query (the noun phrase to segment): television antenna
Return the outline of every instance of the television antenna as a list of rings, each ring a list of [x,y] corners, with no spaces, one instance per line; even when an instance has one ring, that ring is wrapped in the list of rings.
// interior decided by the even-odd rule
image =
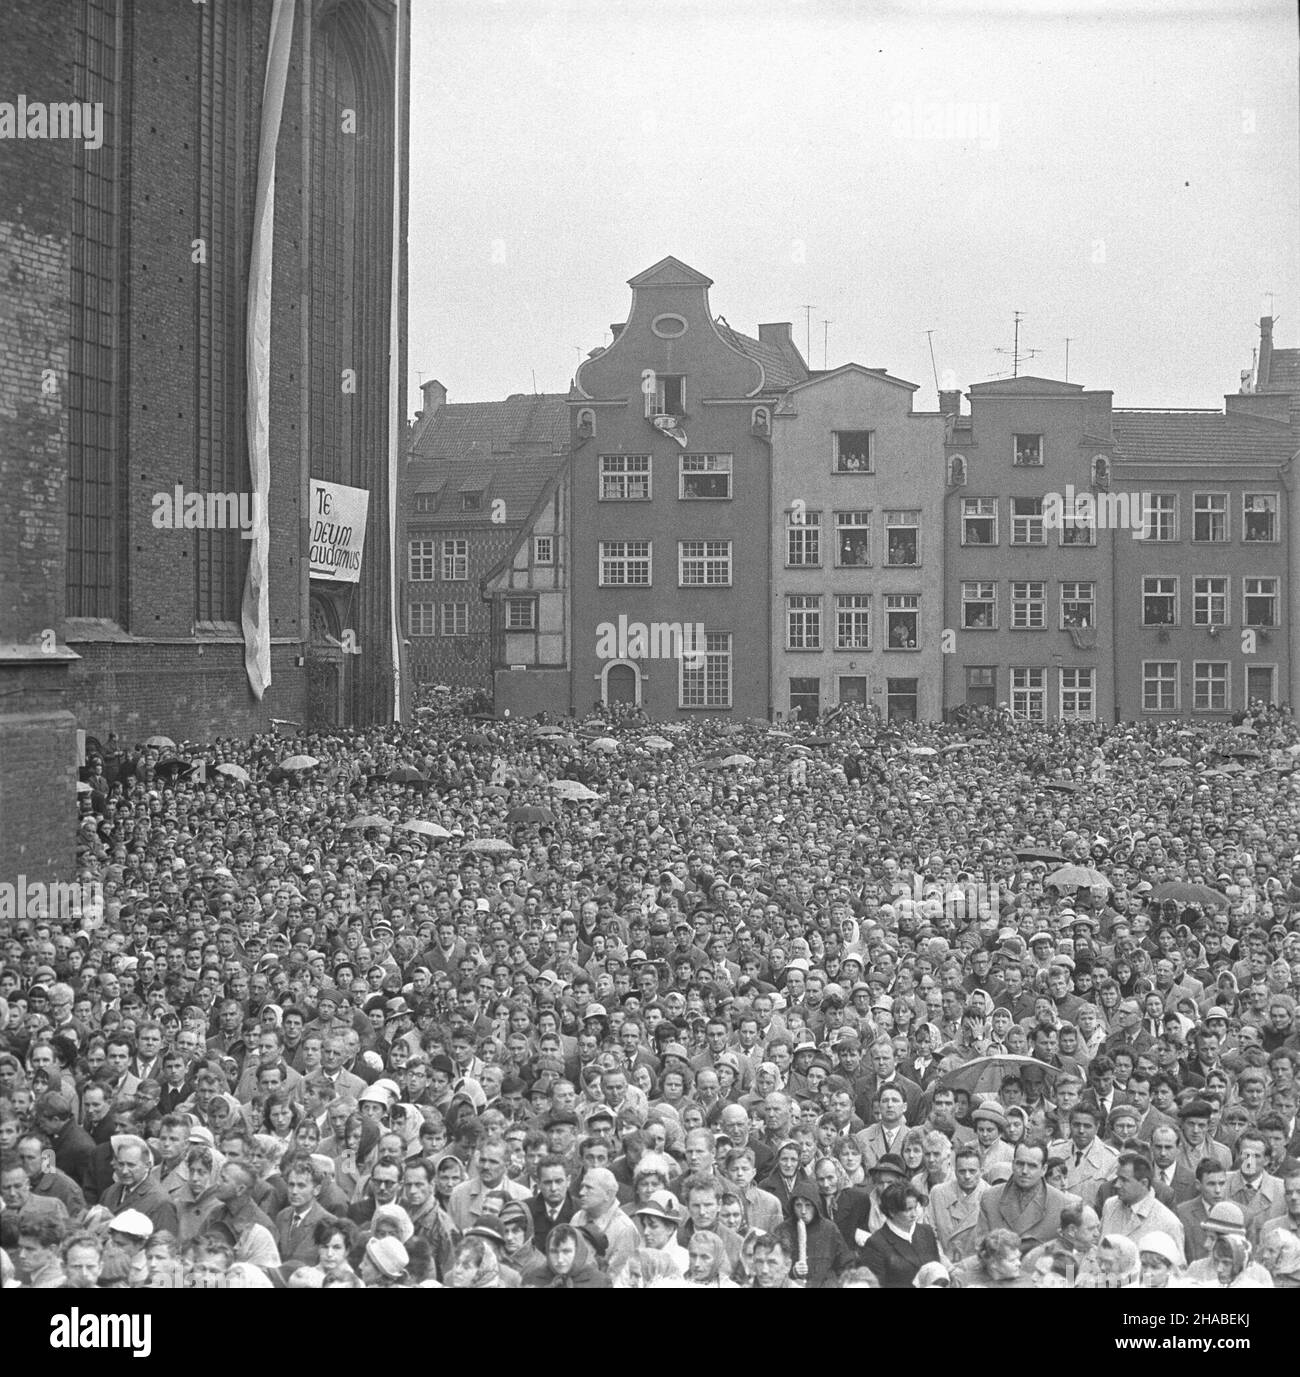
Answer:
[[[1011,377],[1018,377],[1019,367],[1022,361],[1027,361],[1038,356],[1042,351],[1038,349],[1022,348],[1019,344],[1020,324],[1024,314],[1020,311],[1014,311],[1014,326],[1013,349],[997,348],[994,352],[1005,357],[1009,355],[1012,359]],[[1008,376],[1005,371],[998,376]]]
[[[823,319],[824,333],[823,366],[823,371],[827,371],[828,343],[828,335],[829,325],[834,321]]]
[[[937,395],[940,389],[933,346],[933,339],[934,329],[930,329],[925,332],[929,345],[929,349],[935,386]]]
[[[810,335],[811,311],[818,308],[814,305],[804,304],[801,308],[805,310],[806,322],[806,336],[805,359],[810,359],[811,355],[810,350]]]

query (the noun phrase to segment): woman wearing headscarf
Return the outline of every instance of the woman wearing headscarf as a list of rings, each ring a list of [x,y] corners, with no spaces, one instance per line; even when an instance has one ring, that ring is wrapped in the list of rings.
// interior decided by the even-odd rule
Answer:
[[[1181,1250],[1170,1235],[1163,1231],[1153,1231],[1142,1236],[1138,1243],[1141,1266],[1141,1286],[1145,1289],[1165,1289],[1176,1283],[1184,1268]]]
[[[727,1255],[721,1238],[710,1230],[697,1230],[692,1235],[688,1246],[689,1264],[687,1279],[692,1286],[699,1288],[726,1289],[739,1289],[728,1274]]]
[[[503,1289],[499,1262],[493,1249],[483,1238],[471,1237],[463,1240],[457,1248],[453,1267],[449,1276],[448,1284],[451,1289]]]
[[[511,1201],[503,1206],[499,1218],[503,1242],[503,1262],[523,1277],[531,1270],[545,1263],[545,1258],[535,1245],[535,1232],[533,1215],[526,1205],[519,1201]]]
[[[1259,1262],[1270,1274],[1276,1289],[1300,1289],[1300,1236],[1288,1229],[1277,1227],[1262,1236],[1257,1252]]]
[[[1134,1289],[1141,1285],[1141,1261],[1137,1243],[1122,1235],[1110,1234],[1103,1236],[1098,1246],[1097,1257],[1097,1271],[1081,1277],[1076,1284],[1076,1289]]]
[[[1199,1285],[1207,1289],[1273,1289],[1274,1284],[1270,1275],[1257,1264],[1251,1264],[1251,1246],[1246,1237],[1236,1232],[1220,1235],[1211,1249],[1210,1260],[1214,1269],[1213,1280],[1200,1280]]]
[[[545,1261],[524,1277],[523,1286],[530,1289],[608,1289],[611,1283],[609,1277],[600,1271],[593,1260],[592,1250],[580,1232],[568,1224],[558,1224],[548,1232]]]

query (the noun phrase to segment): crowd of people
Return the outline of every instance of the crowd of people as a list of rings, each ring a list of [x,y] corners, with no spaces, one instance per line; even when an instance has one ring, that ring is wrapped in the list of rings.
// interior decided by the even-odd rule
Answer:
[[[1235,1288],[1300,1286],[1300,1140],[1295,1072],[1300,1055],[1300,728],[1287,710],[1259,706],[1234,722],[1042,723],[988,711],[960,724],[889,723],[850,708],[812,722],[646,722],[636,710],[596,708],[582,720],[499,720],[436,693],[408,725],[314,732],[287,725],[245,742],[89,741],[77,823],[81,911],[6,914],[0,992],[0,1222],[5,1286],[36,1288]]]

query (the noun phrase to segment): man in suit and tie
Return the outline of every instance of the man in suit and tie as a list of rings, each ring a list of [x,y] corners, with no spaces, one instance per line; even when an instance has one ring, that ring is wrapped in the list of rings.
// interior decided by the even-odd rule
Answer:
[[[1099,1111],[1090,1100],[1081,1100],[1070,1113],[1071,1152],[1067,1159],[1066,1190],[1090,1204],[1094,1203],[1097,1188],[1103,1180],[1114,1179],[1119,1154],[1098,1138]]]
[[[569,1193],[570,1179],[568,1166],[562,1157],[552,1155],[542,1159],[537,1169],[537,1193],[524,1202],[532,1215],[534,1226],[534,1245],[541,1252],[545,1252],[547,1234],[555,1225],[569,1222],[576,1211],[576,1206]]]
[[[1062,1209],[1079,1202],[1077,1197],[1055,1189],[1045,1182],[1046,1148],[1043,1144],[1022,1141],[1015,1147],[1011,1181],[988,1189],[981,1198],[976,1236],[977,1243],[995,1229],[1010,1229],[1024,1243],[1041,1244],[1055,1238],[1060,1231]]]
[[[1286,1209],[1282,1180],[1266,1172],[1267,1141],[1263,1133],[1249,1127],[1237,1140],[1238,1167],[1228,1175],[1226,1198],[1239,1206],[1244,1214],[1249,1237],[1256,1241],[1264,1223],[1285,1213]]]
[[[353,1099],[358,1101],[367,1084],[362,1078],[342,1068],[347,1053],[344,1040],[341,1036],[330,1034],[322,1043],[320,1068],[305,1077],[305,1083],[309,1092],[317,1096],[327,1105],[338,1099]]]
[[[332,1217],[320,1205],[317,1198],[325,1179],[324,1172],[306,1154],[292,1157],[281,1170],[290,1203],[275,1216],[275,1239],[283,1263],[295,1262],[313,1267],[319,1262],[319,1248],[314,1239],[316,1227],[323,1221]]]
[[[1175,1127],[1161,1125],[1154,1130],[1149,1141],[1155,1170],[1153,1189],[1163,1185],[1171,1192],[1175,1207],[1194,1199],[1198,1191],[1196,1176],[1178,1158],[1179,1137]]]
[[[1212,1157],[1204,1157],[1199,1163],[1196,1172],[1198,1194],[1189,1201],[1177,1207],[1176,1212],[1184,1228],[1185,1254],[1189,1264],[1208,1257],[1215,1238],[1212,1233],[1207,1234],[1203,1227],[1211,1209],[1226,1199],[1228,1175],[1222,1164]]]
[[[890,1038],[886,1037],[873,1044],[870,1053],[873,1074],[866,1078],[855,1106],[856,1113],[868,1126],[876,1121],[875,1103],[882,1088],[887,1084],[896,1086],[903,1097],[905,1108],[905,1123],[913,1122],[922,1097],[921,1087],[898,1073],[895,1052]]]
[[[906,1103],[901,1086],[891,1082],[882,1086],[877,1100],[878,1118],[856,1136],[863,1155],[863,1167],[868,1171],[885,1155],[893,1153],[901,1155],[903,1141],[908,1131],[905,1115]]]
[[[980,1153],[970,1146],[956,1149],[952,1178],[935,1186],[931,1193],[925,1218],[934,1230],[942,1252],[951,1261],[956,1262],[974,1254],[981,1202],[984,1195],[990,1188],[982,1177]]]

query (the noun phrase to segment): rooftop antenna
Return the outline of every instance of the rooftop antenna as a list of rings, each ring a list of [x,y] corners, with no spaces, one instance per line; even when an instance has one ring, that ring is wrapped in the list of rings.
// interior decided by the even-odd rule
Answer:
[[[937,395],[940,390],[933,346],[933,340],[934,328],[924,332],[927,336],[934,380]]]
[[[535,369],[531,370],[532,376],[533,389],[534,395],[537,395],[537,389]]]
[[[823,371],[827,371],[828,345],[828,332],[829,326],[833,321],[824,319],[823,322],[824,329]]]
[[[810,333],[811,311],[818,308],[814,305],[804,304],[801,308],[805,310],[806,318],[806,336],[805,359],[810,358]]]
[[[1064,381],[1069,382],[1069,361],[1070,345],[1074,337],[1065,337],[1064,341],[1065,347],[1065,360]]]
[[[1013,350],[1009,351],[1003,348],[995,349],[995,352],[1003,356],[1010,355],[1014,361],[1010,377],[1018,377],[1019,364],[1022,360],[1027,361],[1037,356],[1042,350],[1026,348],[1022,350],[1019,344],[1020,323],[1023,318],[1024,313],[1020,311],[1014,311],[1014,337]],[[1005,372],[999,376],[1007,376]]]

